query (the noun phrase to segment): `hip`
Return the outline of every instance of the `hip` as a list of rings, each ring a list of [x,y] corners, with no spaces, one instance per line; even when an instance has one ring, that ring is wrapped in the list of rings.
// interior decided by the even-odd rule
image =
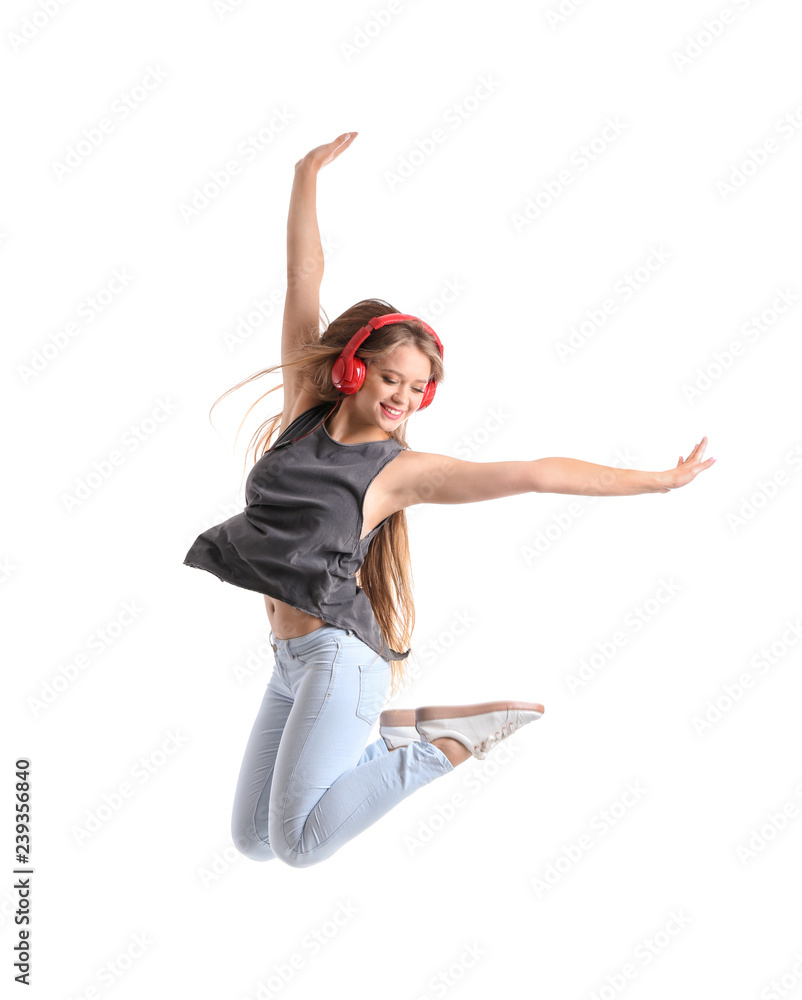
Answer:
[[[306,635],[288,639],[278,639],[271,631],[269,640],[274,651],[278,681],[287,696],[294,698],[304,688],[306,692],[305,698],[338,706],[337,710],[355,711],[357,717],[372,726],[391,696],[392,670],[390,661],[384,659],[356,635],[352,629],[326,624]]]
[[[288,638],[279,638],[270,630],[270,642],[277,659],[304,662],[319,662],[336,661],[340,663],[364,666],[379,666],[386,664],[389,669],[390,663],[355,634],[353,629],[326,623],[304,635]]]

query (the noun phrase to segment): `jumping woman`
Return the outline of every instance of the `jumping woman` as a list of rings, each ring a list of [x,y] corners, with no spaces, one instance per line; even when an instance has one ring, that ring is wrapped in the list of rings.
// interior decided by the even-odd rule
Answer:
[[[317,173],[349,147],[358,133],[347,133],[310,151],[295,166],[287,230],[287,289],[282,331],[282,363],[257,373],[218,397],[280,367],[283,371],[283,411],[264,422],[252,436],[254,463],[246,481],[245,510],[199,535],[183,560],[186,565],[207,570],[223,581],[264,595],[275,664],[244,753],[233,807],[232,835],[238,850],[253,860],[279,859],[294,867],[307,867],[325,860],[412,793],[472,757],[482,759],[500,742],[544,713],[543,704],[507,701],[383,711],[385,704],[401,688],[414,620],[405,508],[418,503],[457,504],[491,500],[529,492],[616,496],[668,491],[690,482],[715,459],[703,460],[706,437],[672,471],[654,472],[620,469],[566,458],[480,463],[411,450],[405,437],[408,420],[433,402],[438,384],[444,380],[443,345],[430,325],[378,299],[366,299],[345,310],[320,333],[319,293],[324,263],[316,215]],[[365,746],[378,718],[381,738]]]

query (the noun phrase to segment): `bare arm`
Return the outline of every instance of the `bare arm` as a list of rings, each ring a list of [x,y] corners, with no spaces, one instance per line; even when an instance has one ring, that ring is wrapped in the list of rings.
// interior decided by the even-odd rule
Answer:
[[[324,271],[324,260],[317,219],[316,194],[318,172],[351,144],[357,133],[345,133],[330,143],[316,147],[296,163],[288,215],[287,234],[287,289],[282,329],[282,364],[290,359],[297,348],[319,337],[320,302],[319,293]],[[299,385],[292,368],[286,368],[284,380],[284,415],[285,419],[298,403],[312,405],[319,401]]]
[[[647,493],[664,493],[689,483],[701,472],[711,467],[716,459],[712,458],[702,461],[707,442],[706,435],[694,448],[685,461],[681,455],[677,465],[673,470],[652,472],[604,466],[569,458],[542,458],[534,461],[536,492],[594,496],[626,496]]]
[[[398,463],[399,485],[394,491],[397,509],[420,503],[457,504],[495,499],[535,491],[534,465],[533,461],[514,461],[481,463],[466,461],[439,454],[406,451],[399,454],[393,464]]]
[[[676,468],[664,472],[649,472],[598,465],[569,458],[545,458],[536,460],[480,463],[461,460],[443,455],[410,451],[402,452],[396,459],[399,464],[399,485],[394,492],[398,509],[420,503],[457,504],[483,501],[530,492],[553,493],[593,496],[622,496],[646,493],[666,492],[690,482],[700,472],[710,467],[716,459],[701,460],[707,442],[704,437],[685,461],[681,456]]]
[[[590,496],[624,496],[668,491],[662,480],[665,473],[604,466],[570,458],[555,457],[538,459],[533,462],[536,492]]]

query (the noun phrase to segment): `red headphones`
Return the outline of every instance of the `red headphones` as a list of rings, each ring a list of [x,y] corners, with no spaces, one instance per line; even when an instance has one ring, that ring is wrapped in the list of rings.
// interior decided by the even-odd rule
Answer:
[[[388,324],[406,320],[418,322],[431,337],[435,340],[442,360],[443,356],[443,346],[437,335],[429,325],[415,316],[398,313],[392,313],[372,318],[354,335],[334,363],[331,374],[333,385],[346,395],[354,394],[363,384],[367,369],[364,361],[355,356],[355,352],[371,333]],[[428,406],[434,399],[437,383],[430,379],[426,385],[421,402],[417,409],[421,410]]]

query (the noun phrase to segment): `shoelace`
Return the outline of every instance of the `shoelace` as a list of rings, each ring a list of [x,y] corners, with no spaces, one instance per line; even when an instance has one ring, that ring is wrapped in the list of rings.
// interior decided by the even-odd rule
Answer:
[[[485,753],[491,749],[501,740],[508,736],[515,731],[516,727],[515,723],[511,721],[501,726],[500,730],[485,738],[478,744],[474,746],[474,750]]]

